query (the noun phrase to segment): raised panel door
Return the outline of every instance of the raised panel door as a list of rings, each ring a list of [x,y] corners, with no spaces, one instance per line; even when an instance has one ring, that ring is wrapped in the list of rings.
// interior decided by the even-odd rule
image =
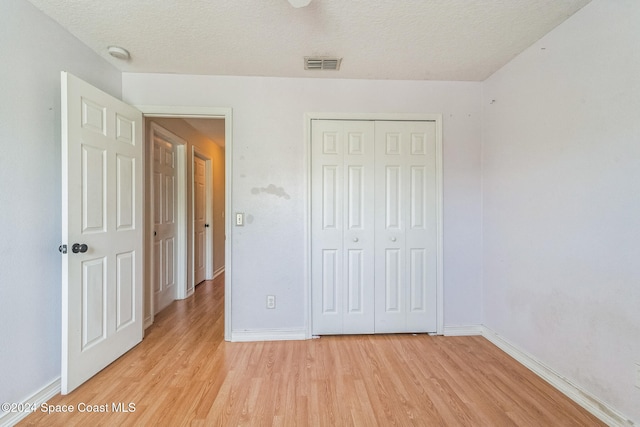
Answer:
[[[435,122],[415,122],[377,121],[375,126],[376,144],[376,223],[375,231],[376,247],[375,299],[376,303],[375,326],[376,333],[406,332],[436,332],[437,225],[436,198],[436,133]]]
[[[205,280],[206,276],[206,188],[206,161],[195,155],[194,160],[194,269],[194,283],[197,284]]]
[[[312,199],[311,204],[312,232],[312,333],[317,334],[349,334],[373,332],[373,214],[373,124],[369,122],[355,122],[321,120],[312,122]]]
[[[61,74],[62,94],[62,238],[69,251],[62,257],[62,325],[61,390],[64,395],[68,393],[141,341],[143,329],[142,296],[142,202],[143,198],[142,175],[143,148],[142,139],[142,113],[66,72]]]
[[[437,252],[437,212],[436,141],[437,133],[435,121],[383,121],[313,120],[312,124],[311,165],[311,228],[312,334],[436,332]]]
[[[168,306],[176,297],[176,258],[175,245],[177,229],[176,218],[177,205],[176,196],[176,146],[165,138],[158,132],[154,132],[153,145],[153,192],[154,214],[154,263],[153,267],[154,315]]]

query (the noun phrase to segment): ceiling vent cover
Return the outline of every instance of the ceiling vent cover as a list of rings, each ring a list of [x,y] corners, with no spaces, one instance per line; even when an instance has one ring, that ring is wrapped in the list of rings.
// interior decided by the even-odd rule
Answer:
[[[339,70],[342,58],[330,57],[305,57],[304,60],[305,66],[305,70]]]

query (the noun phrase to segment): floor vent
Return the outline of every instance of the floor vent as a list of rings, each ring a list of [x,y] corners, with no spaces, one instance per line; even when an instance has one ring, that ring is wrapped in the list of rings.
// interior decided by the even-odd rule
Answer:
[[[305,57],[304,60],[305,66],[305,70],[339,70],[342,58],[328,57]]]

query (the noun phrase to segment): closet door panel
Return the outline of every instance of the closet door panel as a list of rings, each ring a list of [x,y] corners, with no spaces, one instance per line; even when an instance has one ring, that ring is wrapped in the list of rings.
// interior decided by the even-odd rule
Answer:
[[[375,333],[410,332],[436,332],[436,218],[435,141],[436,131],[434,122],[397,122],[377,121],[376,126],[376,222]]]
[[[436,332],[437,247],[436,128],[435,122],[312,120],[311,167],[311,262],[312,334],[343,334]]]
[[[312,334],[325,334],[373,333],[374,308],[373,303],[373,268],[374,250],[373,227],[374,223],[373,188],[373,170],[374,156],[373,123],[365,121],[316,120],[312,121],[312,194],[311,209],[312,243]]]
[[[318,126],[313,128],[312,143],[312,201],[311,211],[312,233],[312,317],[314,334],[331,334],[342,333],[342,306],[344,302],[342,297],[343,257],[343,244],[342,240],[343,224],[343,147],[339,131],[328,127],[322,128]]]
[[[409,145],[407,154],[408,196],[407,228],[405,237],[407,256],[406,321],[405,332],[435,332],[437,327],[436,323],[437,259],[437,229],[436,152],[436,131],[435,122],[403,123]]]
[[[373,292],[374,274],[373,268],[374,258],[374,201],[373,197],[374,175],[374,124],[369,121],[341,121],[340,124],[345,142],[344,163],[345,182],[344,186],[345,202],[344,219],[345,227],[343,235],[345,272],[343,333],[348,334],[374,333],[374,296]]]

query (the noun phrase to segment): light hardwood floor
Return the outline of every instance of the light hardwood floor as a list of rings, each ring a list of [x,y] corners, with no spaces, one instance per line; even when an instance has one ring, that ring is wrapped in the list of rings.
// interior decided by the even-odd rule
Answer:
[[[602,426],[598,420],[482,337],[432,337],[425,335],[387,335],[324,337],[315,340],[282,342],[232,343],[223,341],[223,282],[221,278],[200,285],[191,299],[175,302],[157,316],[142,343],[69,395],[52,397],[48,405],[73,405],[75,413],[44,414],[40,410],[30,415],[19,425],[66,426],[106,425],[131,426],[377,426]],[[109,413],[78,413],[84,405],[107,405]],[[135,404],[135,412],[113,412],[113,403]]]

